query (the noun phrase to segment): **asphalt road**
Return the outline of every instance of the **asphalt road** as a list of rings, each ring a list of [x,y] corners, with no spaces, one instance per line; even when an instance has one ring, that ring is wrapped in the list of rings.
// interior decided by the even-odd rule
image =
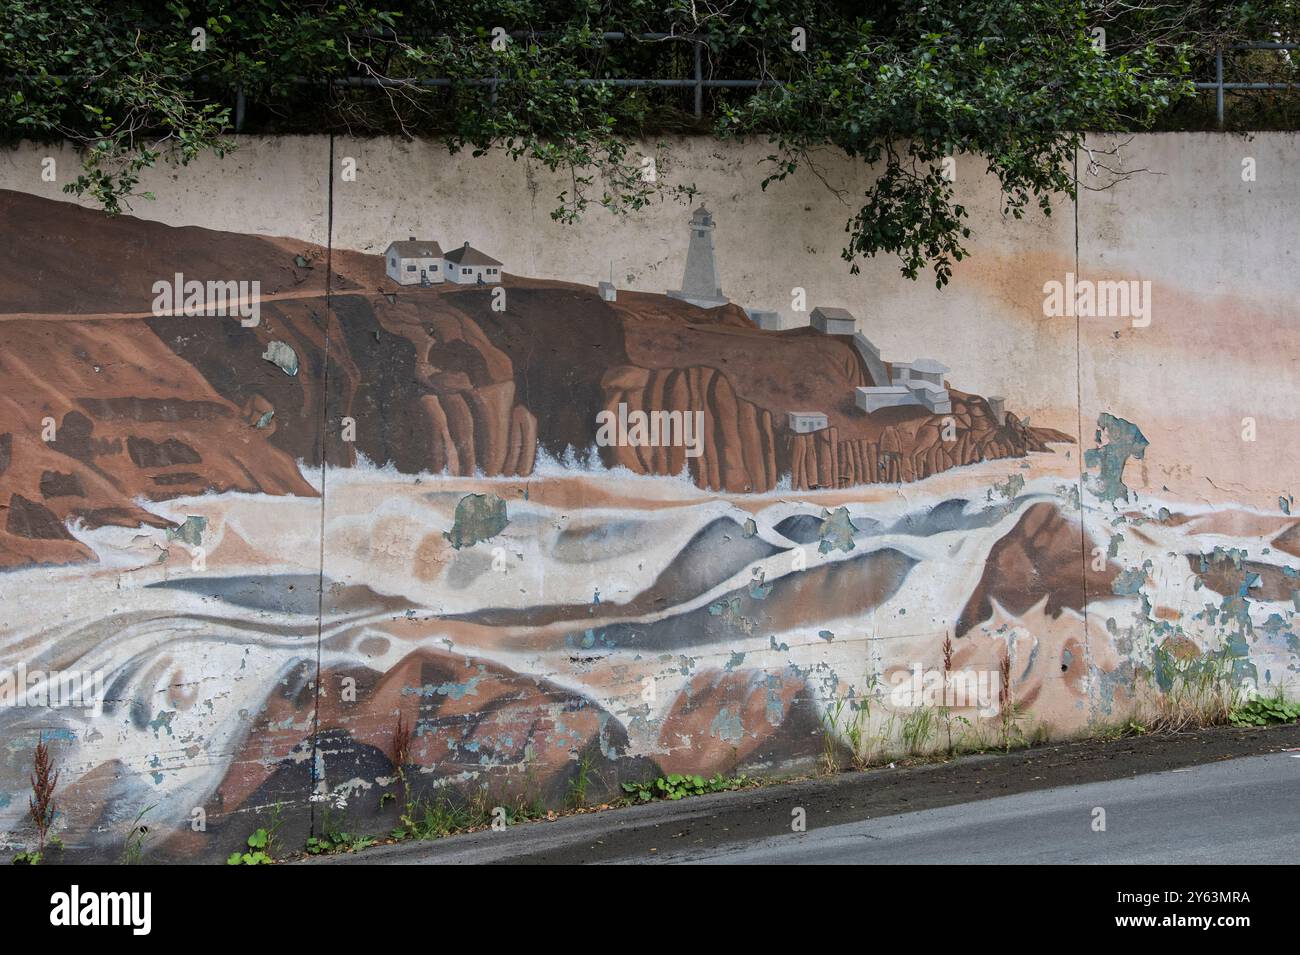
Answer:
[[[1043,790],[832,826],[701,850],[666,853],[641,861],[720,864],[1046,864],[1200,864],[1295,863],[1300,857],[1300,754],[1283,753],[1233,760],[1116,780]],[[1104,810],[1105,831],[1094,831],[1095,809]]]

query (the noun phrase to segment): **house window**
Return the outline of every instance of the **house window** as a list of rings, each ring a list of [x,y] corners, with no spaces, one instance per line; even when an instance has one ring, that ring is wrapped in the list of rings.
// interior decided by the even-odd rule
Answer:
[[[437,264],[434,264],[429,266],[429,270],[432,271],[438,271],[439,267]]]
[[[390,258],[389,263],[391,267],[396,267],[397,263],[395,258]]]
[[[468,275],[473,271],[469,268],[462,268],[461,273],[463,275]]]
[[[416,272],[416,267],[414,264],[406,265],[406,271],[411,272]]]

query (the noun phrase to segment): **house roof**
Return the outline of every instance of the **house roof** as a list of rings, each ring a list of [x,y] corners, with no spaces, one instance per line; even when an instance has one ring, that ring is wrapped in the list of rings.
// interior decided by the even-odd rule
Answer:
[[[399,258],[442,258],[442,251],[438,242],[430,240],[408,240],[406,241],[393,241],[385,251],[385,255],[395,251]]]
[[[813,315],[820,313],[822,317],[827,319],[856,321],[855,317],[847,309],[836,307],[822,307],[820,306],[813,309]]]
[[[444,257],[449,262],[464,266],[499,266],[503,264],[499,261],[472,247],[466,241],[463,246],[446,253]]]
[[[919,358],[910,363],[910,367],[912,370],[924,373],[932,373],[942,374],[948,372],[949,368],[936,360],[931,358]]]

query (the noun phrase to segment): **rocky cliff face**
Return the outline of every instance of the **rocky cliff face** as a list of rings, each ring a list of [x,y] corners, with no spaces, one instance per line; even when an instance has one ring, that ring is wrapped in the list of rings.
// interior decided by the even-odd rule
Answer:
[[[1070,436],[1047,429],[1028,428],[1012,413],[999,425],[984,398],[954,392],[951,428],[944,417],[907,409],[867,416],[847,427],[830,426],[814,433],[795,433],[785,425],[784,415],[742,397],[728,376],[707,366],[693,365],[681,368],[651,370],[628,365],[612,369],[603,376],[604,408],[612,414],[663,411],[683,413],[704,412],[703,454],[692,460],[681,446],[628,446],[603,449],[604,462],[644,474],[680,474],[685,466],[699,487],[720,491],[763,492],[773,489],[781,476],[788,473],[793,489],[841,488],[859,484],[917,481],[956,466],[1050,450],[1049,442],[1071,442]]]
[[[781,460],[795,490],[850,486],[858,484],[912,482],[951,468],[991,459],[1023,456],[1030,451],[1050,451],[1049,442],[1073,442],[1069,436],[1051,429],[1029,428],[1009,412],[1000,426],[983,398],[950,391],[953,404],[951,438],[945,424],[946,415],[912,414],[867,436],[842,437],[840,429],[833,427],[810,434],[785,433],[783,445],[785,453]]]
[[[622,365],[607,372],[600,381],[605,395],[605,409],[617,415],[622,404],[629,414],[665,411],[686,414],[704,412],[699,456],[690,458],[684,445],[642,447],[616,446],[603,449],[606,463],[621,465],[640,474],[678,475],[686,465],[698,486],[712,490],[759,492],[772,489],[779,478],[771,412],[738,397],[728,377],[704,365],[670,369],[648,369]]]
[[[327,283],[325,250],[300,242],[169,227],[13,193],[0,194],[0,318],[0,408],[0,566],[75,561],[89,556],[67,525],[158,523],[141,502],[213,491],[314,495],[298,465],[352,467],[360,457],[407,472],[527,476],[542,451],[559,458],[572,450],[645,474],[689,474],[701,488],[731,493],[768,492],[788,473],[795,490],[920,479],[956,465],[1038,451],[1067,436],[1024,426],[1010,413],[999,426],[983,398],[954,392],[953,433],[945,434],[942,419],[915,407],[864,415],[853,408],[853,388],[869,380],[847,341],[805,331],[767,332],[754,328],[735,305],[706,311],[665,296],[625,291],[611,304],[588,287],[509,276],[503,288],[398,288],[385,277],[381,257],[334,251]],[[261,281],[261,322],[245,328],[236,317],[154,315],[151,283],[180,274],[199,280]],[[682,445],[596,447],[597,413],[623,405],[628,411],[704,413],[698,456]],[[789,411],[823,411],[831,427],[811,435],[792,434],[785,423]],[[21,237],[39,237],[54,253],[33,266],[19,253]]]

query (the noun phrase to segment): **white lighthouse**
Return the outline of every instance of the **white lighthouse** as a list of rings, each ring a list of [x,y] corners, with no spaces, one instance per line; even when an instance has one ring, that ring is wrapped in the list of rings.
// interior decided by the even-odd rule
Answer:
[[[691,231],[682,288],[666,293],[671,297],[677,298],[703,308],[712,308],[729,303],[722,291],[714,254],[712,235],[715,227],[711,213],[702,205],[694,211],[690,223]]]

